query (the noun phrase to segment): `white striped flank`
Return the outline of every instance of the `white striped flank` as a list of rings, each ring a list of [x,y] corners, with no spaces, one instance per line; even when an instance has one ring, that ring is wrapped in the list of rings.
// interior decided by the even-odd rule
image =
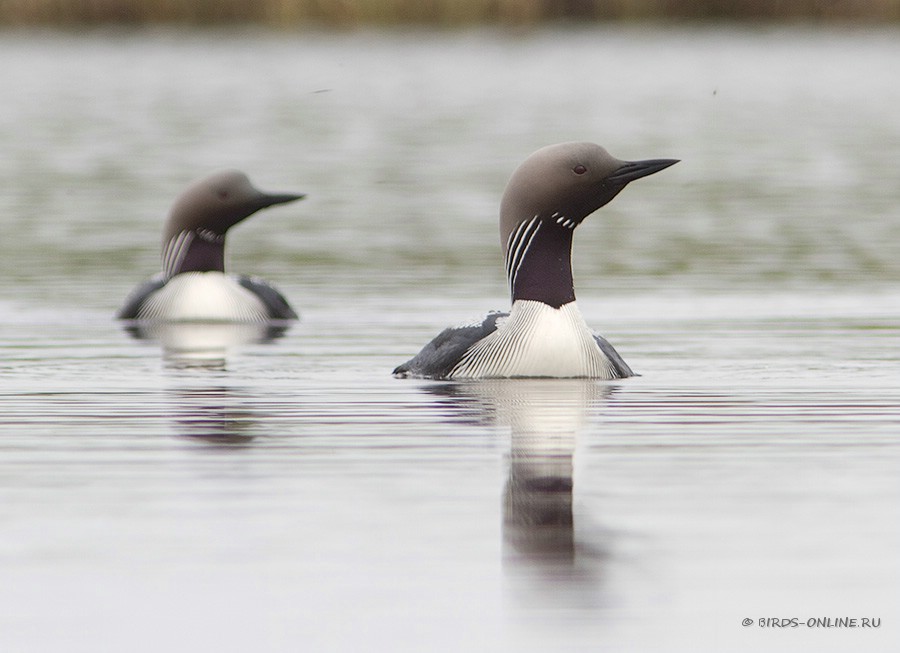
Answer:
[[[176,275],[161,288],[146,298],[136,317],[141,320],[158,320],[176,322],[262,322],[269,319],[266,307],[258,297],[231,277],[220,272],[190,272]]]
[[[517,275],[520,268],[530,246],[541,225],[540,217],[536,215],[530,220],[521,222],[514,231],[510,233],[507,245],[506,262],[506,269],[510,291],[513,292]]]
[[[499,324],[497,330],[470,347],[447,377],[451,379],[533,377],[617,379],[614,365],[600,349],[574,301],[557,309],[538,301],[520,300],[514,302],[509,316]]]

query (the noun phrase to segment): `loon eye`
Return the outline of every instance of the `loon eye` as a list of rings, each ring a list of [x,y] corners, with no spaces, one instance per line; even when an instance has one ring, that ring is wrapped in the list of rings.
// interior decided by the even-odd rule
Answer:
[[[223,189],[217,191],[217,196],[221,199],[223,200],[228,199],[229,195],[228,191]]]
[[[586,173],[587,169],[584,165],[580,164],[578,164],[573,168],[573,172],[578,175],[582,175]]]

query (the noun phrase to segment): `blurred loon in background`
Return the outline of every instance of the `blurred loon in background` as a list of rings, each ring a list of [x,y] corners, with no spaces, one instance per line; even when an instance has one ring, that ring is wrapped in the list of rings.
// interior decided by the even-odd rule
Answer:
[[[162,272],[139,285],[129,296],[117,315],[118,319],[147,321],[196,322],[260,322],[297,319],[297,314],[277,290],[262,279],[241,275],[225,274],[224,255],[225,240],[228,229],[261,209],[302,199],[305,194],[267,193],[256,189],[245,174],[236,170],[223,170],[196,181],[178,196],[170,212],[163,234]]]

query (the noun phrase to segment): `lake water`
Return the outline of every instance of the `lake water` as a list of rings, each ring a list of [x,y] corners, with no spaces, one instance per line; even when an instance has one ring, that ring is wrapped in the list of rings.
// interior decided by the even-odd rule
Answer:
[[[0,501],[0,648],[4,651],[802,651],[894,651],[900,642],[900,236],[898,30],[616,28],[522,32],[3,32],[0,37]],[[576,288],[584,315],[642,376],[610,384],[564,380],[444,383],[392,379],[389,372],[444,327],[508,305],[495,220],[507,176],[534,148],[564,140],[596,140],[621,159],[680,157],[679,165],[635,184],[578,229],[575,257]],[[292,300],[302,320],[274,340],[245,329],[171,330],[134,337],[111,318],[133,284],[158,270],[161,224],[172,198],[193,178],[224,165],[244,169],[262,189],[308,192],[308,200],[261,213],[230,234],[230,268],[267,277]]]

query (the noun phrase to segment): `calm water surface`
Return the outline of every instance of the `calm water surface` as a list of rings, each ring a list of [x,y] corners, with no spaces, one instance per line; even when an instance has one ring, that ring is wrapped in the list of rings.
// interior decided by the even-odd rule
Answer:
[[[439,651],[889,651],[898,645],[900,502],[900,193],[895,174],[900,151],[900,38],[896,31],[607,30],[518,33],[3,33],[0,37],[0,274],[0,647],[4,651],[358,650]],[[394,380],[388,373],[443,327],[507,305],[494,217],[503,185],[516,163],[542,144],[570,139],[598,140],[621,158],[679,157],[682,163],[629,189],[579,229],[574,262],[581,310],[642,376],[611,383],[535,380],[447,383]],[[222,165],[241,167],[264,189],[307,191],[307,201],[261,214],[232,232],[231,267],[270,278],[293,300],[303,319],[276,339],[244,328],[180,329],[128,334],[110,318],[133,284],[156,271],[161,224],[170,201],[188,180]],[[761,619],[879,619],[880,628],[760,628]]]

